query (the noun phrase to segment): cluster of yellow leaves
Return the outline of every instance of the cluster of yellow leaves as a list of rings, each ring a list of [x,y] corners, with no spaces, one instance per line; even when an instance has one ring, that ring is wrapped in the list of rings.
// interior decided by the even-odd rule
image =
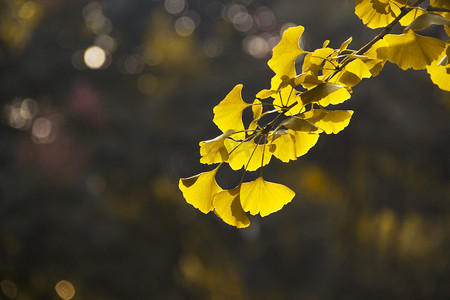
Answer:
[[[179,186],[187,202],[204,213],[212,211],[226,223],[240,228],[248,226],[250,222],[247,214],[266,216],[279,210],[293,199],[295,193],[286,186],[264,180],[261,169],[274,157],[284,162],[295,160],[306,153],[316,144],[321,133],[336,134],[349,124],[353,111],[324,109],[329,106],[342,103],[351,97],[352,90],[362,79],[377,76],[387,60],[404,69],[427,69],[433,82],[443,89],[450,90],[449,44],[436,38],[423,36],[415,33],[432,25],[449,26],[450,22],[446,13],[448,1],[432,0],[431,4],[444,9],[441,13],[430,13],[418,7],[413,7],[407,0],[356,0],[355,12],[369,28],[385,27],[395,20],[406,26],[403,34],[387,34],[372,44],[369,50],[362,51],[350,50],[351,37],[336,49],[329,47],[329,41],[325,41],[322,47],[311,52],[303,50],[298,43],[305,29],[301,26],[286,29],[280,41],[273,49],[273,56],[267,63],[274,73],[269,89],[264,89],[257,93],[253,102],[245,102],[242,97],[242,85],[238,84],[231,91],[214,109],[213,121],[223,133],[213,139],[200,142],[201,164],[219,164],[212,170],[187,178],[180,179]],[[217,184],[216,175],[220,167],[227,163],[232,170],[244,170],[240,183],[232,189],[224,189]],[[245,173],[260,169],[259,178],[244,183]],[[252,120],[242,120],[245,109],[251,109]],[[301,66],[296,66],[300,56],[303,60]]]

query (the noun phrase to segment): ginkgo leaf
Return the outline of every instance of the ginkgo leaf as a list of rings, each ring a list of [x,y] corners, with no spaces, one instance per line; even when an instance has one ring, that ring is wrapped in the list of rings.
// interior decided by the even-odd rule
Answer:
[[[299,157],[305,154],[316,144],[320,134],[315,133],[311,133],[299,131],[290,130],[277,130],[282,133],[279,136],[273,135],[272,141],[269,147],[270,151],[277,158],[283,162],[288,162],[291,160],[295,160]]]
[[[262,90],[256,94],[256,98],[262,99],[266,99],[272,96],[272,95],[277,93],[277,91],[275,90],[269,90],[266,89]]]
[[[238,228],[244,228],[249,226],[250,222],[247,215],[244,211],[241,204],[240,197],[240,186],[239,186],[231,190],[224,190],[219,192],[214,196],[213,201],[214,210],[215,214],[219,217],[226,223],[230,225],[234,226]]]
[[[213,122],[218,126],[218,128],[224,132],[228,130],[233,130],[236,132],[235,137],[237,139],[241,139],[245,138],[244,127],[242,119],[243,110],[250,105],[246,103],[242,100],[241,92],[244,85],[238,83],[233,89],[213,110],[214,114]]]
[[[311,71],[307,71],[309,72],[302,73],[296,76],[293,80],[294,82],[294,86],[297,86],[301,84],[304,88],[309,89],[318,85],[324,82],[318,78],[318,76]]]
[[[355,10],[355,14],[361,19],[366,26],[373,29],[387,26],[391,22],[393,21],[400,12],[401,3],[398,3],[398,1],[392,0],[356,0]]]
[[[450,2],[447,0],[430,0],[430,6],[434,7],[438,7],[443,8],[450,9]]]
[[[229,153],[229,158],[227,162],[233,170],[238,170],[242,168],[242,167],[246,167],[248,171],[254,171],[265,165],[267,165],[270,161],[272,154],[269,150],[267,145],[261,144],[257,144],[252,140],[244,142],[239,142],[229,139],[225,139],[225,145]]]
[[[388,60],[393,63],[397,64],[401,69],[405,70],[409,68],[417,69],[423,69],[439,58],[440,54],[445,50],[445,43],[438,39],[430,37],[422,36],[410,30],[406,33],[397,35],[395,34],[389,34],[384,37],[384,40],[389,44],[389,49]]]
[[[376,42],[364,55],[366,57],[360,58],[366,65],[372,75],[373,76],[377,76],[383,68],[386,61],[387,61],[389,50],[387,42],[382,39]]]
[[[281,109],[281,108],[290,106],[296,102],[298,103],[298,104],[292,107],[289,111],[290,114],[294,115],[299,113],[302,108],[301,101],[300,97],[297,94],[297,92],[293,87],[289,86],[284,88],[278,93],[276,95],[274,98],[273,105],[277,108]]]
[[[323,63],[331,54],[335,52],[335,50],[331,48],[320,48],[311,53],[309,53],[305,56],[304,61],[302,67],[302,72],[305,73],[309,71],[313,72],[316,76],[321,74],[319,74],[319,72],[322,68]]]
[[[186,202],[192,205],[203,213],[207,213],[213,210],[213,206],[212,202],[215,194],[222,190],[215,180],[215,176],[220,165],[213,170],[206,172],[204,172],[188,178],[184,178],[180,179],[179,184],[179,188],[182,192]]]
[[[327,83],[322,83],[308,91],[305,92],[300,95],[301,100],[304,106],[305,105],[315,102],[319,102],[323,106],[330,104],[336,104],[341,103],[350,98],[350,95],[346,88],[341,85],[329,82],[325,82]]]
[[[347,110],[335,110],[333,111],[321,109],[314,109],[302,114],[300,117],[312,123],[321,129],[328,134],[334,133],[335,134],[339,132],[344,129],[348,125],[353,114],[353,111]]]
[[[253,119],[253,120],[250,124],[248,129],[251,131],[256,129],[258,125],[257,124],[262,114],[263,108],[261,101],[257,99],[255,99],[252,105]]]
[[[285,205],[291,201],[295,195],[294,191],[283,185],[266,181],[261,176],[251,182],[246,182],[241,185],[241,203],[244,211],[250,212],[253,215],[259,214],[263,217],[279,210]]]
[[[450,56],[450,43],[447,43],[447,50],[443,53],[441,57],[430,65],[426,67],[427,71],[430,75],[431,80],[435,84],[440,88],[447,91],[450,91],[450,65],[448,57]]]
[[[403,32],[405,33],[406,32],[410,29],[414,31],[420,31],[427,28],[432,25],[450,25],[450,20],[445,18],[442,16],[438,14],[432,13],[428,13],[422,15],[418,17],[410,24],[405,28]]]
[[[201,155],[200,162],[206,164],[213,164],[222,162],[228,160],[228,152],[224,144],[224,140],[232,135],[234,132],[233,130],[229,130],[224,133],[211,140],[203,141],[199,142],[200,148],[200,153]]]
[[[399,21],[402,26],[406,26],[412,23],[418,17],[427,13],[425,10],[419,8],[415,8],[410,11],[404,16]],[[406,33],[406,30],[405,31]]]
[[[360,59],[355,59],[347,64],[336,76],[332,78],[332,82],[343,85],[348,87],[352,87],[359,83],[363,78],[368,78],[372,76],[372,74],[366,64]]]
[[[306,53],[306,51],[302,50],[299,45],[299,40],[304,31],[304,27],[299,26],[286,29],[283,33],[282,39],[280,41],[273,49],[273,53],[272,57],[268,62],[269,67],[279,76],[285,75],[291,78],[296,75],[295,66],[295,62],[298,56],[303,53]]]
[[[308,132],[313,132],[320,131],[320,130],[317,126],[310,122],[301,118],[294,116],[292,116],[283,121],[280,125],[281,125],[289,129],[291,129],[295,131]]]
[[[341,44],[339,51],[339,53],[341,53],[347,49],[349,44],[352,42],[352,37],[349,38]]]

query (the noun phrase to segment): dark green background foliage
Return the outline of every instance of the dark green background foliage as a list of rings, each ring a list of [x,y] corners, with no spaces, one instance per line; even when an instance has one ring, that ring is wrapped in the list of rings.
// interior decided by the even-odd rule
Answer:
[[[252,103],[255,92],[268,87],[272,74],[266,65],[271,53],[258,52],[255,58],[245,48],[254,37],[277,37],[283,24],[290,22],[306,27],[302,48],[312,51],[328,38],[334,48],[353,35],[353,49],[358,49],[377,33],[365,28],[354,14],[352,1],[239,1],[190,0],[186,9],[178,14],[168,14],[162,0],[115,0],[98,2],[41,0],[32,2],[42,9],[37,18],[18,18],[13,12],[23,1],[1,0],[0,101],[2,116],[0,147],[0,281],[4,283],[0,294],[3,300],[11,281],[17,289],[17,299],[59,299],[54,287],[59,280],[69,280],[75,287],[75,299],[444,299],[450,296],[450,283],[449,95],[431,84],[426,72],[402,71],[388,63],[379,77],[364,81],[356,87],[352,99],[338,108],[356,110],[351,123],[341,134],[322,137],[307,155],[288,165],[276,161],[264,170],[266,180],[282,182],[297,192],[295,199],[281,211],[263,219],[253,217],[250,229],[238,230],[225,224],[213,214],[204,215],[185,202],[177,187],[178,179],[211,169],[199,163],[198,142],[221,134],[212,122],[212,108],[238,83],[244,83],[244,100]],[[111,49],[109,66],[94,71],[79,65],[83,53],[101,34],[108,34],[117,46]],[[184,15],[199,23],[192,35],[181,36],[174,31],[176,21]],[[248,15],[241,15],[243,21],[229,22],[224,16],[233,3],[242,5],[238,10],[260,19],[247,29]],[[12,118],[27,98],[39,110],[31,116],[24,114]],[[240,180],[225,168],[219,172],[220,183],[227,187]],[[102,11],[100,28],[87,24],[89,10]],[[13,23],[30,35],[9,37]]]

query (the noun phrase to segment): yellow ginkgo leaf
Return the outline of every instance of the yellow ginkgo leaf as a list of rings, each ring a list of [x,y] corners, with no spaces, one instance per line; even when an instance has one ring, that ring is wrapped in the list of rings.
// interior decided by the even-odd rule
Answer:
[[[253,119],[248,128],[251,131],[255,130],[257,127],[258,126],[257,123],[262,114],[263,108],[261,101],[257,99],[255,99],[252,105]]]
[[[207,213],[213,210],[213,206],[212,201],[215,194],[222,190],[215,180],[215,176],[220,165],[213,170],[206,172],[204,172],[188,178],[184,178],[180,179],[179,184],[179,188],[182,192],[186,202],[192,205],[203,213]]]
[[[374,44],[364,55],[366,57],[360,58],[366,65],[372,75],[373,76],[377,76],[383,68],[386,61],[388,57],[389,50],[387,42],[382,39]]]
[[[269,147],[274,156],[283,162],[288,162],[291,160],[295,160],[299,157],[305,154],[316,144],[320,134],[315,133],[311,133],[291,130],[285,130],[282,134],[273,139]]]
[[[331,82],[349,87],[352,87],[359,83],[363,78],[368,78],[372,76],[372,74],[367,66],[362,60],[358,58],[359,59],[355,59],[349,63],[334,77],[329,81]]]
[[[294,191],[283,185],[266,181],[261,176],[251,182],[246,182],[241,185],[241,203],[244,211],[250,212],[253,215],[259,214],[263,217],[279,210],[285,205],[291,201],[295,195]]]
[[[431,80],[435,84],[440,88],[447,91],[450,91],[450,65],[449,61],[450,51],[450,43],[447,43],[447,50],[443,53],[439,59],[434,62],[429,66],[426,67],[427,71],[430,75]]]
[[[450,25],[450,20],[438,14],[432,13],[426,13],[428,14],[423,14],[418,17],[405,28],[403,32],[407,32],[408,30],[419,31],[420,31],[427,28],[432,25]]]
[[[309,71],[313,72],[316,76],[321,74],[318,72],[322,69],[322,65],[327,58],[328,57],[333,53],[335,52],[335,50],[331,48],[319,48],[321,49],[317,49],[313,52],[306,55],[302,66],[302,72],[305,73]]]
[[[410,30],[406,33],[397,35],[395,34],[389,34],[384,37],[384,40],[388,43],[389,49],[388,60],[393,63],[397,64],[401,69],[405,70],[409,68],[417,69],[423,69],[439,58],[440,54],[445,50],[445,43],[438,39],[419,35]]]
[[[240,185],[236,188],[231,190],[224,190],[219,192],[214,196],[213,201],[214,210],[215,214],[219,217],[226,223],[230,225],[234,226],[238,228],[244,228],[249,226],[250,222],[247,215],[244,211],[241,204],[240,199]]]
[[[229,130],[221,135],[213,139],[205,141],[202,141],[199,143],[200,147],[200,153],[201,155],[200,162],[206,164],[213,164],[222,162],[228,160],[228,152],[224,144],[225,139],[229,137],[233,134],[234,130]]]
[[[315,109],[302,114],[300,117],[312,123],[321,129],[328,134],[334,133],[335,134],[339,132],[344,129],[348,125],[353,114],[353,111],[347,110],[335,110],[333,111],[321,109]]]
[[[218,126],[218,128],[224,132],[228,130],[233,130],[236,132],[235,137],[237,139],[241,139],[245,138],[244,127],[242,119],[242,114],[244,109],[250,105],[246,103],[242,100],[241,92],[244,85],[238,83],[233,89],[213,110],[214,114],[213,122]]]
[[[341,53],[347,49],[349,44],[352,42],[352,37],[349,38],[341,44],[339,51],[339,53]]]
[[[309,103],[319,102],[322,106],[326,106],[330,104],[337,104],[343,102],[351,97],[347,89],[342,85],[329,82],[325,82],[327,83],[322,83],[308,91],[304,92],[300,96],[303,105],[311,104]]]
[[[304,31],[304,27],[300,26],[289,28],[283,32],[282,38],[278,44],[273,48],[273,53],[272,58],[268,62],[269,67],[279,76],[285,75],[290,78],[295,77],[296,73],[295,68],[295,61],[299,55],[306,52],[300,48],[299,44],[299,40]]]
[[[275,90],[271,90],[266,89],[262,90],[256,94],[256,98],[262,99],[266,99],[277,93],[277,91]]]
[[[407,26],[413,22],[414,20],[422,15],[426,14],[426,11],[422,9],[418,8],[415,8],[410,11],[404,16],[400,19],[400,24],[403,26]],[[407,31],[406,29],[405,32]]]
[[[283,107],[287,107],[293,105],[296,101],[298,104],[292,107],[289,111],[289,113],[294,115],[298,113],[299,113],[302,108],[301,100],[299,96],[298,98],[297,91],[291,86],[287,86],[274,96],[274,99],[273,104],[277,109],[281,109]]]
[[[229,155],[228,163],[233,170],[238,170],[245,166],[248,171],[254,171],[265,165],[266,165],[270,162],[272,154],[269,150],[269,146],[262,144],[257,144],[252,140],[244,142],[239,142],[229,139],[225,139],[225,145],[228,151]]]
[[[355,13],[363,22],[366,26],[373,29],[387,26],[391,22],[400,14],[400,8],[403,4],[395,0],[356,0]]]

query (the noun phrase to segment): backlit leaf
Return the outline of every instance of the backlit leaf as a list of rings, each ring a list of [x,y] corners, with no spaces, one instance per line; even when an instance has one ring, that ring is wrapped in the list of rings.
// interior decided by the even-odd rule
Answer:
[[[297,96],[297,92],[293,87],[289,86],[285,87],[280,92],[275,95],[273,103],[277,108],[286,107],[290,106],[291,105],[296,102],[299,103],[293,107],[289,110],[289,113],[294,115],[295,114],[299,113],[302,107],[301,102],[301,100],[299,96]]]
[[[395,34],[389,34],[384,37],[384,40],[389,44],[389,49],[388,60],[398,65],[401,69],[405,70],[409,68],[417,69],[423,69],[439,58],[440,54],[445,50],[445,43],[438,39],[419,35],[410,30],[406,33],[397,35]]]
[[[226,223],[230,225],[234,226],[238,228],[244,228],[249,226],[250,222],[247,216],[242,207],[240,199],[240,185],[236,188],[231,190],[224,190],[219,192],[214,196],[213,201],[214,210],[215,214],[219,217]]]
[[[295,160],[299,157],[305,154],[316,144],[320,134],[314,133],[310,133],[306,132],[296,131],[290,129],[285,131],[281,132],[285,134],[281,134],[275,138],[275,134],[269,147],[269,148],[275,157],[284,162],[288,162],[291,160]]]
[[[244,210],[251,213],[253,215],[259,214],[263,217],[279,210],[285,205],[291,201],[295,195],[294,191],[283,185],[266,181],[261,176],[251,182],[246,182],[241,185],[241,203]]]
[[[207,213],[214,209],[212,204],[213,196],[221,190],[222,190],[215,180],[215,176],[220,165],[212,170],[207,172],[201,173],[197,175],[187,178],[180,179],[179,184],[179,188],[182,192],[186,202],[192,205],[203,213]]]
[[[372,76],[372,74],[366,64],[360,59],[355,59],[349,63],[334,77],[333,77],[331,81],[337,84],[340,84],[345,86],[352,87],[359,83],[363,78],[368,78]]]
[[[357,16],[361,19],[366,26],[373,29],[387,26],[391,22],[395,19],[395,18],[400,12],[401,3],[397,1],[393,0],[356,0],[355,12]]]
[[[270,153],[267,145],[260,144],[256,144],[253,140],[244,142],[239,142],[229,139],[225,140],[225,145],[229,153],[229,158],[227,162],[233,170],[238,170],[248,165],[247,170],[250,171],[254,171],[258,169],[262,166],[267,165],[270,161],[272,153]]]
[[[282,38],[278,44],[273,48],[273,53],[272,58],[268,62],[269,67],[279,76],[285,75],[291,78],[296,76],[295,68],[295,61],[299,55],[306,52],[300,48],[299,44],[299,40],[304,31],[304,27],[300,26],[289,28],[283,32]]]
[[[389,51],[387,42],[382,39],[377,42],[363,55],[368,58],[360,58],[366,65],[372,75],[373,76],[377,76],[383,68],[386,61],[388,57]]]
[[[333,83],[327,82],[328,83],[323,83],[300,95],[301,100],[304,106],[311,103],[322,101],[319,103],[323,106],[330,104],[336,104],[341,103],[350,98],[350,94],[348,92],[346,88],[341,85]]]
[[[236,132],[240,132],[235,134],[235,139],[241,139],[245,138],[244,127],[242,119],[242,114],[244,109],[250,105],[246,103],[242,100],[241,92],[243,85],[238,83],[233,89],[213,110],[214,114],[213,122],[218,126],[218,128],[224,132],[228,130],[233,130]]]
[[[200,153],[201,155],[200,162],[206,164],[213,164],[225,161],[228,159],[228,152],[224,144],[224,140],[232,135],[234,131],[233,130],[229,130],[221,135],[213,139],[206,141],[202,141],[199,143],[200,147]]]
[[[426,67],[427,71],[430,75],[431,80],[435,84],[440,88],[447,91],[450,91],[450,65],[448,57],[450,56],[450,43],[447,43],[447,50],[443,53],[441,57],[430,65]],[[446,62],[443,58],[447,57]]]
[[[438,14],[432,13],[428,13],[422,15],[418,17],[410,24],[405,28],[403,32],[407,32],[410,29],[414,31],[419,31],[427,28],[432,25],[450,25],[450,20],[445,18]]]
[[[309,71],[316,75],[316,76],[320,75],[319,72],[322,68],[322,65],[327,58],[328,57],[333,53],[335,52],[335,50],[331,48],[320,48],[311,53],[309,53],[305,56],[304,61],[302,67],[302,72],[305,73]]]
[[[301,117],[317,126],[328,134],[334,133],[335,134],[339,132],[344,129],[348,125],[353,114],[353,111],[347,110],[333,110],[333,111],[321,109],[315,109],[302,114]]]
[[[283,121],[280,125],[281,125],[289,129],[291,129],[295,131],[307,132],[311,132],[320,131],[320,129],[315,125],[308,121],[298,117],[294,116],[292,116]]]
[[[255,130],[257,127],[257,123],[262,114],[263,108],[261,101],[257,99],[255,99],[252,106],[253,117],[253,121],[250,124],[248,129],[251,130]]]

